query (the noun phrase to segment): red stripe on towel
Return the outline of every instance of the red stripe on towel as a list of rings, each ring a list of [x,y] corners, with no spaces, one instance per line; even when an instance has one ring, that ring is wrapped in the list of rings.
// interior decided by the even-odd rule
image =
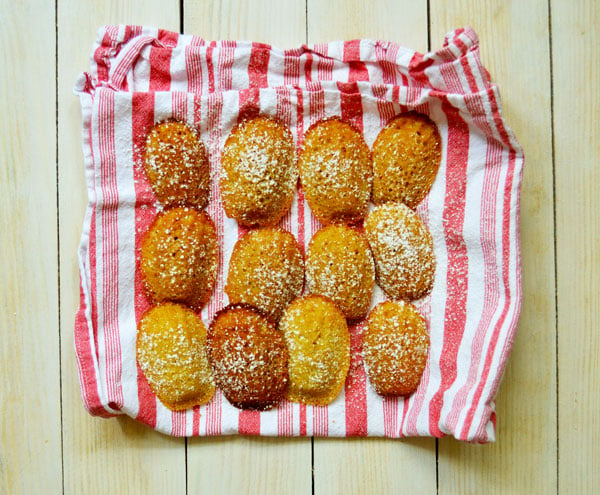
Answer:
[[[150,308],[150,303],[145,294],[139,268],[139,260],[142,237],[149,227],[156,215],[155,197],[147,180],[143,169],[142,158],[146,135],[154,124],[154,93],[133,93],[132,98],[132,135],[134,168],[133,166],[136,199],[135,210],[135,252],[136,266],[134,282],[135,315],[137,324],[146,310]],[[137,420],[155,428],[157,411],[156,398],[138,365],[137,370],[137,381],[139,408]]]
[[[445,321],[443,341],[439,364],[442,375],[440,386],[432,398],[430,406],[430,432],[436,436],[442,436],[439,424],[443,395],[456,379],[457,371],[457,356],[466,320],[466,298],[468,287],[468,262],[467,251],[462,232],[464,221],[467,165],[469,144],[469,128],[455,108],[444,98],[442,102],[442,108],[447,117],[449,126],[448,133],[446,177],[446,191],[443,215],[444,221],[448,263],[446,283],[447,289],[447,298],[445,312]]]
[[[351,363],[345,387],[346,431],[346,436],[365,436],[367,432],[366,376],[361,355],[362,324],[349,326],[351,337]],[[342,119],[353,124],[361,133],[363,130],[362,99],[356,83],[338,83],[338,87],[341,93],[340,100]]]

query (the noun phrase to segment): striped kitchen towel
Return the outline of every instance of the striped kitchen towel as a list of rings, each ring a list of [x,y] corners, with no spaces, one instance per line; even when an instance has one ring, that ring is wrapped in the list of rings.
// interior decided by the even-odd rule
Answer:
[[[469,27],[449,33],[441,50],[424,55],[389,42],[361,40],[302,46],[284,51],[266,44],[234,41],[211,41],[147,27],[111,26],[100,29],[93,51],[90,72],[82,74],[74,86],[82,106],[84,159],[89,200],[79,252],[81,298],[75,324],[75,343],[83,401],[91,414],[108,417],[124,413],[161,432],[173,435],[383,436],[390,437],[452,435],[460,440],[486,442],[495,440],[495,399],[515,334],[521,301],[519,238],[519,199],[524,152],[502,117],[498,90],[480,61],[477,36]],[[288,125],[299,147],[309,126],[323,117],[339,115],[361,129],[369,146],[387,121],[400,112],[413,109],[429,116],[438,126],[442,141],[442,161],[435,183],[417,211],[433,234],[437,267],[433,292],[416,304],[428,321],[431,345],[427,366],[418,391],[408,398],[382,398],[368,385],[361,357],[361,323],[351,327],[352,362],[345,389],[327,408],[285,402],[267,412],[241,411],[230,405],[219,391],[208,405],[180,412],[169,411],[155,398],[135,360],[136,323],[148,306],[136,268],[141,236],[160,209],[139,164],[147,130],[156,122],[176,117],[197,128],[209,154],[213,184],[208,212],[216,224],[221,249],[219,273],[212,298],[201,314],[206,325],[228,301],[223,289],[232,248],[239,235],[236,222],[225,216],[219,197],[220,150],[239,115],[249,109],[277,117]],[[279,222],[305,247],[319,227],[299,189],[290,212]],[[383,299],[382,291],[376,289],[373,305]]]

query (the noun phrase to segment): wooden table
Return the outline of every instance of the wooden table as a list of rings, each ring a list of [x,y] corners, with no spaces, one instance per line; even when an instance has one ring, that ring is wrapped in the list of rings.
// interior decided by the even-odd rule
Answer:
[[[600,303],[600,167],[595,166],[600,152],[600,35],[600,10],[593,0],[449,1],[440,0],[304,1],[269,0],[197,2],[190,0],[0,1],[1,62],[0,67],[0,235],[4,254],[0,260],[0,418],[0,493],[236,493],[574,493],[597,493],[600,488]],[[252,39],[286,47],[328,40],[364,37],[389,39],[421,51],[439,48],[447,31],[470,23],[480,35],[483,61],[501,87],[506,118],[526,151],[522,193],[521,228],[524,300],[518,335],[497,401],[498,443],[484,446],[465,445],[449,439],[367,440],[228,438],[183,440],[166,437],[124,418],[105,420],[89,417],[81,404],[73,346],[73,320],[79,297],[76,253],[86,201],[81,147],[79,101],[71,94],[75,77],[89,66],[88,58],[97,27],[107,23],[149,24],[210,38]]]

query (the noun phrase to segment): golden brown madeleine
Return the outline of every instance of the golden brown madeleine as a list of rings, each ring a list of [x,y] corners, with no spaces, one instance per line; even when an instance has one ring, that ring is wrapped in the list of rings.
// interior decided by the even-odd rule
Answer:
[[[246,227],[273,225],[287,212],[291,205],[297,184],[298,174],[295,156],[295,149],[292,135],[287,127],[275,120],[264,116],[257,116],[242,121],[234,127],[226,141],[221,158],[220,190],[224,209],[227,215]]]
[[[427,228],[415,212],[402,203],[387,203],[374,209],[368,216],[365,222],[365,234],[375,259],[377,282],[388,296],[394,299],[417,299],[427,294],[433,286],[435,270],[435,262],[432,236]]]
[[[214,223],[207,213],[190,208],[174,208],[159,214],[143,237],[141,245],[140,268],[144,286],[149,297],[156,302],[169,300],[184,303],[199,311],[209,299],[216,279],[219,255],[217,239]]]
[[[372,147],[374,176],[373,183],[373,200],[375,204],[381,204],[388,201],[399,201],[414,209],[428,193],[435,179],[441,160],[441,140],[436,124],[426,116],[415,112],[409,112],[399,115],[390,121],[380,132]]]
[[[363,356],[369,380],[376,392],[381,395],[403,396],[412,394],[417,388],[419,384],[426,365],[429,345],[429,337],[425,320],[412,304],[401,301],[387,301],[377,305],[369,314],[367,326],[363,334]]]
[[[299,158],[300,176],[306,199],[314,215],[324,224],[337,223],[356,223],[363,219],[366,214],[371,192],[373,174],[370,151],[361,134],[352,125],[337,118],[329,118],[316,123],[309,128],[305,136],[304,145]]]
[[[279,327],[284,336],[289,354],[289,384],[286,397],[292,401],[313,405],[327,405],[336,398],[344,385],[350,362],[350,336],[345,317],[329,299],[316,295],[308,295],[297,299],[288,306],[280,320]]]
[[[355,320],[364,318],[369,311],[375,279],[375,268],[371,252],[367,242],[361,233],[354,229],[343,225],[331,225],[318,231],[310,241],[306,261],[307,289],[310,293],[323,295],[329,297],[341,310],[348,319]]]
[[[193,206],[201,209],[207,206],[209,198],[210,186],[210,168],[205,148],[199,137],[193,129],[181,122],[173,121],[167,121],[155,125],[149,132],[146,141],[143,159],[144,170],[154,193],[159,201],[165,206]]]
[[[200,318],[188,307],[173,303],[164,303],[156,306],[144,313],[138,324],[136,355],[139,365],[147,379],[150,387],[162,403],[171,410],[181,410],[207,403],[213,396],[215,390],[206,348],[206,329]]]
[[[247,305],[231,305],[218,312],[209,329],[208,340],[209,356],[215,381],[229,402],[236,407],[244,409],[265,410],[277,405],[283,397],[288,381],[288,353],[282,336],[274,324],[257,310]]]
[[[227,283],[225,289],[231,303],[246,303],[259,309],[274,321],[278,321],[284,309],[291,301],[302,293],[304,278],[304,262],[301,248],[292,234],[280,228],[262,228],[251,231],[238,240],[234,247],[229,264]]]

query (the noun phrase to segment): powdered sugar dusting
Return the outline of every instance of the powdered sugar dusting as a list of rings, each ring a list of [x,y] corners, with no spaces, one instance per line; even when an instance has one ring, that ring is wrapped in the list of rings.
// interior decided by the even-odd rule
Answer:
[[[166,206],[183,206],[187,205],[202,208],[206,207],[209,198],[210,184],[210,173],[208,160],[204,146],[194,130],[181,122],[168,121],[157,124],[153,127],[147,137],[143,157],[144,169],[153,191],[160,202]]]
[[[206,330],[200,319],[190,310],[182,306],[170,303],[154,307],[142,317],[138,328],[137,347],[137,360],[151,387],[164,404],[173,409],[180,409],[207,402],[214,392],[214,387],[206,350]]]
[[[291,400],[312,404],[324,405],[332,401],[339,393],[345,380],[350,361],[350,335],[344,317],[328,298],[310,295],[295,300],[286,310],[280,322],[279,327],[284,336],[289,353],[289,366],[290,380],[288,396]]]
[[[292,234],[282,229],[270,228],[264,228],[249,232],[236,243],[230,260],[227,283],[225,290],[232,303],[247,303],[263,311],[275,321],[279,319],[283,310],[293,299],[301,294],[304,281],[304,261],[300,247]]]
[[[266,117],[257,117],[243,121],[233,129],[225,144],[222,154],[220,183],[223,206],[228,216],[232,217],[242,224],[248,226],[273,224],[282,217],[291,205],[298,178],[293,138],[289,130],[277,121]]]
[[[376,306],[369,316],[368,325],[363,338],[363,354],[369,378],[376,391],[383,395],[406,395],[412,393],[418,386],[426,363],[429,346],[429,337],[427,332],[425,319],[421,316],[413,306],[403,301],[387,301]]]
[[[237,407],[252,409],[266,409],[275,405],[281,400],[288,381],[287,361],[288,354],[282,337],[273,324],[249,306],[232,305],[219,312],[210,327],[209,338],[209,355],[216,382],[230,402]]]
[[[342,311],[348,318],[356,320],[366,316],[371,303],[375,277],[375,269],[373,259],[367,242],[357,230],[341,225],[332,225],[318,231],[311,240],[307,255],[307,289],[310,293],[319,294],[329,297]]]
[[[373,201],[378,204],[388,201],[400,201],[412,208],[416,207],[429,191],[435,179],[441,158],[441,140],[435,123],[425,116],[414,112],[409,112],[397,116],[382,129],[373,145],[373,165],[374,171],[373,194]]]
[[[198,309],[209,298],[215,280],[218,267],[218,247],[214,225],[208,214],[189,208],[175,208],[160,214],[145,235],[141,245],[140,266],[146,288],[153,299],[160,301],[170,300],[184,302]]]
[[[330,118],[316,123],[306,133],[303,149],[300,154],[299,163],[301,178],[307,201],[316,217],[324,223],[346,222],[354,223],[364,218],[370,197],[372,184],[372,168],[370,152],[361,134],[350,125],[337,118]]]
[[[415,213],[402,203],[387,203],[370,213],[365,223],[365,233],[375,259],[377,275],[377,282],[390,297],[402,299],[417,299],[427,293],[432,287],[435,269],[435,260],[433,250],[433,241],[431,235],[423,223]]]

